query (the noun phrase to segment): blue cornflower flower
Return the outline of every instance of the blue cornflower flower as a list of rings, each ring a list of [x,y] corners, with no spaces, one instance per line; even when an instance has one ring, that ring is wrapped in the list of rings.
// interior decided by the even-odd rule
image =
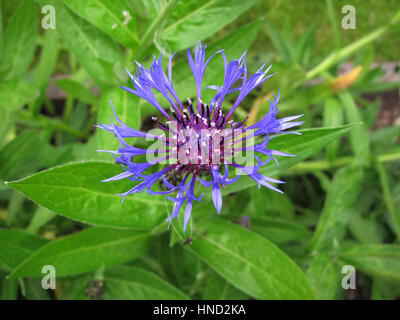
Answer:
[[[271,101],[268,113],[254,125],[246,126],[246,119],[236,122],[230,119],[237,107],[251,91],[274,74],[267,75],[270,67],[261,66],[256,73],[247,77],[246,52],[238,59],[228,62],[223,50],[217,51],[206,60],[205,55],[206,46],[197,43],[193,57],[189,49],[187,50],[188,61],[194,77],[197,90],[197,101],[193,103],[189,98],[185,104],[179,99],[172,82],[172,61],[173,55],[169,58],[167,75],[162,66],[162,55],[154,59],[149,70],[138,63],[136,76],[128,72],[134,88],[122,87],[121,88],[144,99],[151,104],[168,120],[164,123],[156,117],[151,118],[157,123],[159,132],[144,132],[130,128],[119,119],[111,102],[111,106],[114,114],[110,124],[99,124],[99,127],[113,133],[120,143],[120,148],[116,151],[98,150],[111,153],[125,171],[104,181],[114,181],[126,178],[139,183],[125,193],[119,194],[125,198],[128,195],[145,191],[151,194],[162,194],[166,195],[176,192],[176,196],[166,196],[174,205],[172,213],[167,219],[170,223],[172,218],[176,218],[185,203],[184,224],[185,229],[191,214],[193,201],[201,201],[203,194],[195,197],[195,184],[197,180],[205,187],[211,187],[212,199],[217,212],[220,213],[222,206],[221,188],[236,182],[243,173],[247,175],[261,185],[279,192],[271,183],[281,184],[285,182],[264,176],[258,170],[272,159],[278,164],[276,156],[295,156],[268,148],[268,142],[282,131],[301,125],[303,121],[294,121],[303,115],[276,119],[280,94]],[[219,53],[222,55],[226,74],[222,86],[212,85],[206,88],[216,90],[215,95],[208,105],[202,101],[202,82],[207,67],[211,59]],[[142,149],[129,144],[123,139],[131,137],[150,138],[160,143],[165,148],[153,149]],[[226,114],[222,108],[225,98],[234,91],[237,95],[231,108]],[[156,99],[155,92],[161,93],[168,102],[170,111],[166,111]],[[152,173],[145,173],[148,168],[167,163],[162,170]],[[151,156],[152,159],[145,162],[133,162],[134,158],[139,155]],[[154,191],[152,187],[156,181],[161,181],[166,190]],[[236,158],[244,153],[251,156],[240,162]],[[236,169],[236,177],[229,177],[229,167]],[[171,175],[181,177],[171,181]]]

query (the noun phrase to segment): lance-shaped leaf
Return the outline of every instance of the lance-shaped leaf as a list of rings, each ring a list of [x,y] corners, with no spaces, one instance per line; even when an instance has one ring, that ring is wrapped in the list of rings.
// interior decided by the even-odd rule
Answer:
[[[365,273],[393,280],[400,280],[400,245],[384,244],[378,244],[376,245],[361,245],[353,247],[344,252],[340,253],[340,257],[347,262],[355,266],[356,270],[358,268]]]
[[[284,219],[263,217],[251,217],[252,230],[266,238],[275,243],[281,243],[301,239],[308,237],[312,233],[307,228],[302,225],[292,221]]]
[[[351,207],[356,200],[361,187],[363,169],[359,166],[349,166],[341,169],[336,173],[331,186],[328,192],[325,202],[324,207],[310,246],[312,250],[319,250],[327,247],[331,245],[333,240],[341,236],[348,221],[351,212]]]
[[[34,2],[29,0],[24,0],[19,6],[17,10],[11,19],[5,32],[3,54],[0,70],[3,75],[7,79],[13,79],[21,77],[25,74],[31,63],[35,52],[37,31],[37,24],[36,7]]]
[[[105,299],[149,300],[187,300],[189,297],[169,283],[152,273],[140,268],[128,266],[119,266],[106,271],[104,278],[106,290]]]
[[[136,20],[133,12],[126,0],[121,0],[117,1],[111,0],[90,0],[82,2],[81,0],[63,0],[65,4],[77,14],[97,27],[125,46],[128,47],[132,47],[137,44],[139,40],[136,33]]]
[[[10,230],[0,229],[0,269],[10,272],[11,271],[24,260],[30,256],[33,252],[37,250],[48,242],[48,240],[29,233],[22,230]]]
[[[323,118],[324,122],[324,126],[338,126],[343,124],[343,110],[342,106],[338,101],[338,100],[334,98],[329,98],[324,104]],[[327,146],[326,151],[327,157],[329,161],[333,161],[335,158],[340,145],[340,141],[341,140],[337,139]]]
[[[224,279],[217,274],[218,273],[213,272],[212,274],[207,277],[207,285],[203,297],[204,300],[247,300],[248,296],[243,292],[234,287]]]
[[[279,218],[272,217],[252,216],[248,217],[248,220],[244,220],[242,216],[238,218],[230,215],[223,215],[223,218],[228,219],[232,221],[242,225],[248,223],[249,228],[256,233],[277,244],[296,240],[303,239],[311,235],[311,231],[302,225],[291,220]]]
[[[29,83],[24,80],[20,79],[13,79],[13,80],[0,81],[0,110],[4,112],[12,112],[33,100],[38,96],[38,90],[33,86]],[[4,115],[2,114],[1,118],[3,123],[6,123],[9,117],[8,115]],[[3,128],[0,130],[4,130]]]
[[[79,62],[88,72],[94,79],[101,83],[111,83],[111,79],[109,73],[103,66],[100,60],[106,61],[109,63],[114,63],[121,60],[121,57],[118,46],[111,38],[66,8],[61,0],[40,0],[40,5],[50,5],[54,6],[56,13],[56,29],[59,34],[73,54],[74,54]]]
[[[319,299],[327,300],[334,299],[340,284],[341,278],[340,268],[333,263],[332,259],[327,254],[321,253],[314,258],[311,263],[307,271],[307,275],[313,287],[317,293]]]
[[[62,276],[78,274],[96,270],[103,266],[109,266],[124,263],[133,260],[147,251],[150,236],[149,232],[141,232],[130,230],[122,230],[94,227],[96,228],[89,228],[81,232],[51,242],[34,253],[15,268],[10,277],[32,277],[43,276],[42,271],[43,266],[47,265],[51,265],[55,268],[57,276]]]
[[[378,163],[376,164],[380,180],[381,187],[383,192],[383,199],[390,216],[392,229],[393,229],[398,239],[400,239],[400,210],[396,207],[395,202],[393,198],[392,193],[390,186],[390,181],[385,167],[382,163]]]
[[[47,84],[50,80],[50,77],[54,70],[57,61],[59,49],[59,40],[57,34],[55,30],[46,30],[43,40],[41,55],[40,60],[36,69],[35,70],[35,77],[34,82],[35,86],[39,89],[43,89]]]
[[[165,218],[165,203],[159,196],[152,196],[142,193],[129,196],[121,203],[121,197],[114,195],[130,190],[136,183],[126,179],[118,181],[102,182],[103,179],[109,178],[123,172],[121,166],[116,164],[92,161],[67,164],[40,172],[18,181],[9,182],[8,185],[21,192],[26,196],[42,206],[71,219],[95,225],[136,229],[151,229],[161,223]]]
[[[25,174],[29,174],[38,169],[34,164],[33,158],[35,153],[37,153],[40,142],[43,144],[42,135],[40,131],[28,130],[18,136],[7,144],[4,148],[0,150],[0,177],[4,179],[14,179],[22,177]],[[26,159],[31,159],[29,165],[26,164]]]
[[[363,125],[356,127],[349,135],[350,137],[350,142],[354,153],[356,157],[356,162],[362,165],[367,165],[369,161],[370,153],[369,140],[367,128]],[[350,123],[355,122],[362,122],[363,120],[360,110],[358,109],[352,96],[349,92],[345,91],[339,94],[340,99],[343,105],[343,108],[346,114],[347,121]]]
[[[258,299],[314,299],[315,295],[302,270],[285,254],[275,245],[264,238],[244,228],[219,219],[212,219],[197,225],[200,236],[196,238],[190,246],[185,246],[195,252],[219,274],[233,285],[244,292]]]
[[[202,40],[212,35],[235,19],[255,4],[259,0],[250,0],[246,1],[234,0],[205,0],[201,1],[193,0],[188,1],[183,1],[177,4],[171,16],[171,22],[161,33],[161,38],[168,43],[171,49],[176,50],[184,49],[195,44],[198,40]]]

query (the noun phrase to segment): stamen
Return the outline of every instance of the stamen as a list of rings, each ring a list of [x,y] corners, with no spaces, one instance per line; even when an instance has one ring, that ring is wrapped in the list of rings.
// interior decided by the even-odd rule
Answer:
[[[173,115],[177,122],[183,126],[184,126],[182,119],[176,114],[174,112]]]
[[[189,109],[190,115],[193,116],[194,114],[193,106],[192,105],[191,100],[190,103],[188,107]]]

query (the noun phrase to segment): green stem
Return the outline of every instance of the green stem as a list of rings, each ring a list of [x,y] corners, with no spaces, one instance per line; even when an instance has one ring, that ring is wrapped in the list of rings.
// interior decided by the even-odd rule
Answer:
[[[311,161],[301,162],[295,165],[290,169],[286,171],[285,175],[297,175],[305,172],[320,171],[329,170],[333,168],[344,166],[352,163],[355,159],[355,157],[349,156],[345,156],[337,159],[331,162],[325,160]],[[398,151],[378,155],[374,157],[375,162],[380,163],[389,162],[393,161],[400,160],[400,151],[396,150]]]
[[[157,29],[167,18],[175,6],[178,2],[178,0],[170,0],[163,10],[152,23],[145,33],[140,42],[140,44],[139,48],[137,52],[131,51],[128,61],[130,61],[135,55],[137,60],[141,59],[145,51],[148,47],[152,41],[152,38],[154,34]]]
[[[394,152],[378,155],[376,158],[377,162],[381,163],[386,162],[388,162],[398,160],[400,159],[400,151],[396,151]]]
[[[322,71],[327,69],[333,65],[340,60],[346,57],[355,52],[362,47],[367,44],[375,40],[384,34],[393,25],[397,23],[400,19],[400,9],[391,20],[388,24],[386,24],[355,42],[345,47],[339,51],[331,54],[326,58],[317,66],[306,73],[306,81],[314,77]]]
[[[65,106],[63,112],[63,118],[65,122],[68,122],[73,111],[74,99],[75,98],[70,95],[68,95],[65,102]],[[69,57],[70,63],[71,73],[74,74],[76,73],[76,63],[77,63],[74,57],[75,56],[70,55]]]
[[[72,96],[68,95],[65,102],[65,107],[63,111],[63,117],[65,122],[69,122],[68,121],[70,118],[73,111],[74,98]]]
[[[328,170],[337,167],[343,166],[351,163],[354,159],[354,157],[348,156],[349,157],[345,157],[339,158],[331,162],[330,162],[326,160],[310,161],[302,162],[298,163],[286,172],[291,175],[293,174],[297,174],[305,172],[318,171]]]
[[[335,41],[335,46],[336,50],[339,50],[341,46],[341,42],[339,33],[338,28],[337,22],[337,18],[335,14],[335,8],[332,0],[326,0],[327,10],[328,14],[328,18],[330,22]]]

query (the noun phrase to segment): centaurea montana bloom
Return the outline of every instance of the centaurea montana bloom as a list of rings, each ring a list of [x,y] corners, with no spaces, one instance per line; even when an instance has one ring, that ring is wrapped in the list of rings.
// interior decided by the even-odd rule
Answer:
[[[111,125],[99,124],[99,127],[113,133],[120,143],[120,148],[116,151],[106,151],[114,154],[116,161],[122,165],[124,172],[103,181],[112,181],[126,178],[140,183],[120,196],[124,196],[145,191],[151,194],[165,194],[174,204],[171,216],[167,219],[170,223],[173,218],[177,218],[181,209],[186,203],[184,217],[184,230],[191,215],[193,201],[201,201],[203,194],[195,197],[195,186],[196,180],[206,187],[211,187],[213,203],[219,214],[222,206],[221,189],[237,181],[244,173],[261,185],[279,192],[271,183],[283,183],[282,181],[266,177],[259,173],[259,169],[272,159],[277,162],[276,156],[295,156],[267,148],[269,140],[284,130],[301,125],[302,121],[294,121],[302,115],[277,119],[279,95],[271,101],[269,111],[261,120],[250,126],[245,125],[247,118],[237,122],[231,119],[235,111],[246,96],[272,75],[266,75],[270,68],[260,67],[255,74],[248,76],[244,53],[239,59],[228,62],[222,49],[205,59],[205,47],[198,43],[195,49],[194,58],[188,48],[187,54],[189,65],[193,74],[197,90],[197,96],[194,103],[188,98],[186,104],[180,100],[174,88],[172,80],[172,55],[169,59],[167,75],[162,66],[162,56],[153,59],[150,70],[138,63],[137,75],[129,74],[134,88],[120,87],[150,103],[168,120],[164,123],[154,116],[153,118],[162,134],[146,133],[129,127],[119,119],[111,103],[115,119],[111,119]],[[207,106],[202,100],[202,84],[206,69],[211,59],[218,53],[222,54],[225,70],[224,82],[221,86],[213,85],[206,88],[217,91]],[[154,150],[138,148],[127,143],[125,139],[130,137],[153,138],[166,148],[162,150]],[[225,112],[223,106],[227,96],[233,92],[237,93],[230,111]],[[168,102],[170,110],[166,111],[154,96],[157,92],[163,95]],[[168,163],[160,171],[153,173],[146,173],[147,169],[161,163]],[[153,156],[153,159],[146,162],[133,162],[134,158],[139,155]],[[157,191],[151,190],[156,181],[162,181],[165,190]],[[242,164],[234,159],[243,153],[250,154]],[[235,168],[236,177],[229,177],[229,167]],[[179,175],[180,180],[171,181],[171,175]],[[177,193],[175,197],[171,196],[173,192]]]

